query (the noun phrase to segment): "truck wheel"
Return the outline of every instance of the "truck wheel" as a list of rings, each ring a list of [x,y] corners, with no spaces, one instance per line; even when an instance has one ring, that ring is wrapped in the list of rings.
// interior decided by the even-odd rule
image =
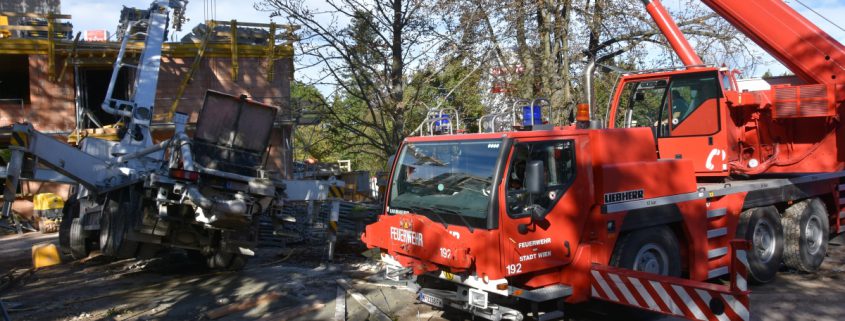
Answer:
[[[245,267],[248,260],[248,257],[243,255],[238,254],[234,254],[232,259],[228,267],[227,268],[228,270],[237,271],[241,270]]]
[[[783,253],[783,229],[777,209],[771,206],[748,209],[741,214],[737,230],[737,237],[749,241],[751,249],[748,253],[749,275],[752,282],[760,284],[769,282],[773,280],[779,268]]]
[[[805,272],[815,272],[822,263],[826,255],[829,230],[828,214],[824,203],[816,197],[796,203],[785,210],[782,220],[784,232],[784,251],[783,260],[786,267]]]
[[[82,228],[82,222],[80,218],[72,218],[68,239],[70,253],[73,258],[77,260],[85,258],[89,255],[90,251],[87,238],[89,234]]]
[[[235,271],[243,269],[246,264],[248,258],[243,255],[219,251],[218,251],[207,257],[207,265],[210,269],[225,270],[230,270]]]
[[[129,229],[129,217],[133,216],[133,211],[137,211],[140,195],[132,188],[112,193],[106,200],[103,209],[100,226],[100,247],[101,251],[104,255],[122,258],[127,258],[134,257],[137,251],[138,244],[136,241],[126,240],[126,233]]]
[[[70,236],[71,226],[73,219],[79,217],[79,204],[76,198],[78,194],[74,194],[69,197],[62,210],[62,218],[59,227],[59,243],[61,250],[64,254],[70,254]]]
[[[617,242],[611,261],[611,265],[643,272],[677,277],[681,275],[681,263],[679,245],[676,236],[667,226],[657,226],[630,232],[622,236]]]
[[[225,269],[230,263],[233,255],[230,253],[225,253],[218,250],[206,258],[207,262],[207,266],[211,269]]]

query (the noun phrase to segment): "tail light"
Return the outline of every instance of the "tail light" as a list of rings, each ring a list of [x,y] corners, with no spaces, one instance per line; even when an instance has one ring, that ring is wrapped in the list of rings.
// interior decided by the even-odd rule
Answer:
[[[170,172],[170,176],[173,178],[195,182],[198,181],[200,176],[198,172],[191,171],[187,171],[182,169],[171,169]]]

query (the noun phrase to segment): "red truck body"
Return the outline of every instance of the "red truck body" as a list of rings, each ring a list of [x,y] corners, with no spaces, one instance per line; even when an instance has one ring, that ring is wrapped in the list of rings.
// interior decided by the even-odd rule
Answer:
[[[391,279],[408,276],[425,286],[427,278],[450,281],[455,291],[423,287],[419,300],[439,307],[451,306],[492,320],[524,318],[518,302],[530,302],[533,318],[550,319],[561,311],[539,312],[541,302],[579,303],[594,298],[697,320],[748,320],[747,281],[770,282],[782,263],[791,268],[812,272],[822,263],[828,239],[845,231],[845,199],[840,196],[845,174],[845,135],[839,119],[845,107],[845,88],[839,83],[845,76],[845,48],[780,1],[703,1],[797,73],[799,81],[753,92],[739,90],[734,71],[703,65],[658,0],[643,1],[685,64],[685,68],[625,74],[615,88],[604,130],[551,126],[534,122],[534,106],[526,106],[522,119],[508,119],[519,111],[502,114],[521,131],[406,138],[394,162],[383,215],[361,237],[369,247],[381,249]],[[706,282],[725,276],[730,279],[729,287]],[[783,25],[766,24],[774,18]]]

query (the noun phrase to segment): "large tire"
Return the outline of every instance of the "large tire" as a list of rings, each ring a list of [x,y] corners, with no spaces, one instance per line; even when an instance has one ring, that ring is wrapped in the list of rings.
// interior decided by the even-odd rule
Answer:
[[[248,257],[240,254],[231,253],[223,252],[219,250],[210,255],[206,259],[207,266],[211,269],[222,270],[230,270],[235,271],[243,269],[247,263]]]
[[[207,266],[212,269],[225,269],[230,263],[232,258],[232,254],[218,251],[207,257]]]
[[[677,238],[670,228],[666,226],[658,226],[632,231],[622,236],[617,242],[611,261],[611,265],[628,269],[662,275],[678,277],[681,275],[681,261],[679,244]]]
[[[249,257],[244,255],[236,254],[234,254],[232,260],[231,260],[229,265],[227,268],[228,270],[237,271],[241,270],[245,267]]]
[[[751,281],[758,284],[772,282],[779,269],[783,254],[784,242],[783,229],[778,211],[774,206],[768,206],[749,209],[741,213],[737,231],[738,238],[747,240],[750,244],[750,251],[748,251],[749,275]]]
[[[69,233],[69,247],[71,256],[75,259],[78,260],[85,258],[90,254],[90,249],[88,239],[87,240],[88,234],[82,227],[82,222],[80,218],[73,218],[71,221],[71,225]]]
[[[130,258],[135,256],[138,246],[137,242],[126,239],[127,232],[131,229],[131,218],[136,216],[139,208],[140,194],[133,186],[128,188],[111,193],[107,198],[103,207],[100,226],[100,250],[104,255],[122,258]]]
[[[66,254],[71,254],[70,243],[70,237],[71,227],[73,219],[79,217],[79,203],[77,198],[77,194],[74,194],[69,197],[62,210],[62,219],[59,225],[59,244],[62,252]]]
[[[826,255],[829,232],[828,212],[823,202],[817,198],[813,198],[796,203],[785,210],[782,220],[784,232],[784,249],[783,262],[787,267],[804,272],[814,272],[818,270]]]

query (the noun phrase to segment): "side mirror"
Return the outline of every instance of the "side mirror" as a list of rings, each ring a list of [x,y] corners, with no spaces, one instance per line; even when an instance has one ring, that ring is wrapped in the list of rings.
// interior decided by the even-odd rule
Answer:
[[[543,162],[538,160],[534,160],[528,162],[526,166],[525,173],[525,185],[527,192],[533,195],[537,195],[546,191],[544,186],[545,182],[545,172]]]

